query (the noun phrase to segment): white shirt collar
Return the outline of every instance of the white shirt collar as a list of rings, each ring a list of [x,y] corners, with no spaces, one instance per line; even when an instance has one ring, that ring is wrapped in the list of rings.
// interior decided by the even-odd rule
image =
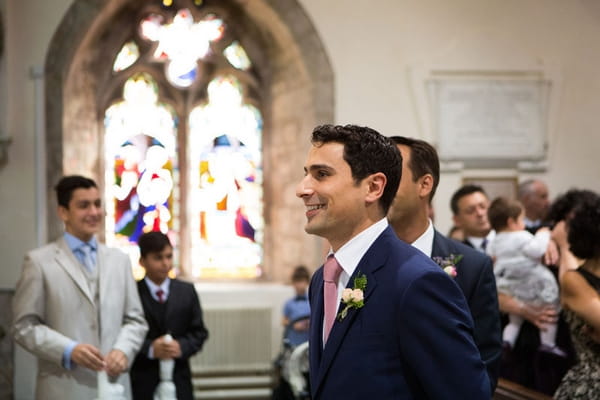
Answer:
[[[537,227],[541,225],[541,220],[539,219],[535,220],[531,220],[526,217],[524,217],[524,223],[526,227]]]
[[[386,216],[379,221],[369,227],[358,234],[342,246],[339,250],[333,254],[343,270],[339,277],[337,287],[338,291],[337,302],[339,304],[341,300],[342,292],[346,287],[359,262],[373,243],[389,225]],[[333,253],[330,248],[329,254]],[[324,336],[324,327],[322,333]]]
[[[336,259],[343,269],[338,282],[338,290],[341,292],[346,286],[361,259],[373,243],[388,226],[387,218],[385,217],[358,234],[340,248],[335,254]]]
[[[476,237],[468,236],[467,239],[473,246],[476,250],[483,252],[485,252],[485,250],[481,248],[484,239],[483,237]],[[495,230],[491,230],[485,238],[486,240],[487,238],[487,246],[492,241],[496,234]]]
[[[429,223],[427,228],[423,234],[416,239],[411,245],[419,250],[429,257],[431,257],[432,253],[433,244],[435,231],[431,219],[429,219]]]
[[[151,295],[154,299],[158,301],[158,297],[156,293],[158,289],[162,289],[164,293],[164,301],[168,300],[170,285],[170,278],[167,277],[162,283],[161,285],[157,285],[153,282],[147,277],[145,277],[144,280],[146,284],[150,291]]]

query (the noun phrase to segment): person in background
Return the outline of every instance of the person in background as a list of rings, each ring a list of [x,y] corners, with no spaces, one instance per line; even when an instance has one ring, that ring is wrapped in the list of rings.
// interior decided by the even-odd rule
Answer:
[[[542,257],[547,251],[550,240],[550,230],[546,227],[538,229],[535,236],[526,230],[524,221],[525,213],[521,204],[515,200],[510,200],[504,197],[499,197],[493,200],[488,210],[488,217],[496,235],[487,247],[487,252],[494,260],[494,271],[499,292],[509,294],[520,301],[540,307],[548,305],[557,308],[559,300],[558,295],[558,285],[551,271],[541,263]],[[556,346],[557,323],[553,321],[545,325],[544,329],[540,331],[540,339],[545,350],[564,356],[564,352]],[[524,319],[518,314],[509,314],[509,322],[503,330],[503,340],[513,349]]]
[[[129,258],[122,252],[99,243],[95,236],[101,228],[104,215],[100,193],[94,180],[78,175],[64,176],[55,187],[58,207],[57,212],[64,225],[65,231],[62,237],[51,243],[27,253],[13,299],[13,323],[12,332],[14,340],[38,358],[36,399],[64,399],[73,400],[98,398],[98,372],[106,371],[112,384],[124,391],[123,396],[129,399],[131,394],[128,370],[148,329],[133,278]]]
[[[498,378],[502,348],[500,318],[495,281],[491,258],[463,244],[447,238],[436,230],[428,212],[440,179],[438,155],[434,147],[425,141],[399,136],[389,138],[397,145],[402,157],[402,178],[397,192],[388,214],[390,224],[400,239],[413,245],[429,257],[439,261],[442,267],[447,267],[450,263],[454,265],[454,279],[461,289],[467,300],[474,323],[474,339],[488,372],[492,393],[495,389]],[[456,263],[454,258],[460,258]]]
[[[448,237],[459,242],[464,242],[465,238],[463,231],[459,228],[453,225],[449,230],[447,236]]]
[[[523,206],[524,210],[524,221],[526,230],[533,234],[542,226],[549,209],[550,203],[547,185],[542,181],[538,179],[528,179],[519,184],[517,194],[517,198]]]
[[[146,272],[145,278],[139,281],[137,285],[145,316],[150,328],[131,369],[131,380],[134,399],[144,400],[152,399],[160,381],[160,361],[174,359],[172,382],[175,384],[177,399],[194,400],[189,358],[201,350],[208,336],[208,332],[203,321],[202,310],[196,290],[192,284],[176,279],[168,277],[173,267],[173,248],[167,236],[160,231],[146,232],[138,240],[140,251],[140,263]]]
[[[596,198],[580,203],[569,219],[558,224],[553,231],[553,236],[559,245],[562,261],[568,263],[575,259],[584,260],[576,269],[567,268],[560,278],[561,292],[561,301],[565,318],[570,328],[572,338],[577,354],[577,362],[565,375],[554,395],[554,399],[596,399],[600,391],[600,252],[600,196]]]
[[[402,159],[396,146],[387,138],[370,128],[353,125],[339,126],[325,125],[314,128],[304,170],[305,175],[298,184],[296,194],[306,206],[306,232],[325,238],[331,246],[325,265],[314,272],[309,289],[311,312],[309,354],[312,400],[329,399],[411,399],[424,398],[491,399],[489,378],[473,338],[473,322],[464,296],[459,288],[439,266],[417,249],[399,240],[385,217],[398,189],[402,168]]]
[[[310,311],[310,306],[308,300],[308,288],[310,280],[310,274],[307,268],[302,265],[298,265],[294,270],[291,278],[295,293],[295,296],[287,301],[284,305],[283,312],[283,323],[286,333],[284,337],[288,344],[294,347],[304,342],[308,341],[308,334]]]
[[[487,210],[489,206],[489,200],[485,192],[481,186],[468,184],[461,187],[452,195],[450,204],[453,215],[453,221],[455,226],[462,230],[465,237],[464,242],[467,245],[474,248],[480,252],[485,253],[487,245],[493,238],[495,233],[491,228],[487,215]]]

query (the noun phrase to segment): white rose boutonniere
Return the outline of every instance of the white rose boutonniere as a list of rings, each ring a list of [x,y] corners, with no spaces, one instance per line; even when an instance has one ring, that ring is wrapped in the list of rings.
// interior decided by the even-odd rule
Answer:
[[[342,303],[346,305],[343,310],[337,315],[340,322],[345,318],[347,314],[350,309],[354,308],[358,309],[364,307],[364,290],[366,289],[367,281],[367,277],[363,274],[358,274],[354,280],[353,289],[345,288],[342,294]]]
[[[432,260],[438,264],[451,278],[455,278],[457,275],[456,266],[461,259],[464,258],[462,254],[455,255],[451,254],[447,257],[432,257]]]

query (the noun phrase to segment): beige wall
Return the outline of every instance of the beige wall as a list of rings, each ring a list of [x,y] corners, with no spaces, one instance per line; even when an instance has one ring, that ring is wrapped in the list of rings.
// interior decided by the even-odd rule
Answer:
[[[336,122],[369,125],[388,135],[397,134],[432,139],[432,133],[425,130],[415,99],[415,83],[410,74],[414,69],[436,66],[464,69],[553,69],[560,82],[553,94],[556,106],[549,132],[548,170],[535,174],[547,180],[552,196],[574,186],[600,191],[599,167],[596,158],[600,149],[600,136],[594,131],[600,124],[600,21],[600,4],[593,0],[566,1],[558,0],[458,0],[450,2],[443,0],[402,1],[398,0],[359,1],[325,0],[301,0],[323,41],[332,63],[335,75]],[[35,153],[34,82],[30,77],[30,68],[44,65],[48,44],[71,1],[0,0],[5,28],[5,50],[0,63],[0,134],[13,137],[8,164],[0,168],[0,227],[0,287],[12,288],[17,280],[24,251],[37,245],[36,233],[37,221],[35,207],[36,186],[33,157]],[[449,226],[448,197],[462,178],[463,172],[444,173],[436,204],[438,226],[444,231]],[[518,171],[493,171],[501,175],[531,176]]]

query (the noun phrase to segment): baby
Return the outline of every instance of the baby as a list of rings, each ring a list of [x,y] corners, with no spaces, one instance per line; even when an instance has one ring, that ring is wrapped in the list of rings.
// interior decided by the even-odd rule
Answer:
[[[547,250],[550,239],[550,231],[547,227],[539,229],[535,236],[525,230],[523,207],[518,201],[500,197],[492,202],[488,210],[488,217],[491,225],[496,231],[496,235],[487,248],[487,252],[494,260],[494,270],[498,292],[504,293],[513,297],[524,303],[539,307],[548,305],[558,308],[559,302],[559,291],[556,279],[550,270],[541,263],[541,259]],[[524,319],[520,315],[509,314],[509,322],[503,332],[503,340],[513,348]],[[557,323],[547,324],[547,330],[540,330],[540,340],[546,351],[562,353],[555,343],[557,328]]]

